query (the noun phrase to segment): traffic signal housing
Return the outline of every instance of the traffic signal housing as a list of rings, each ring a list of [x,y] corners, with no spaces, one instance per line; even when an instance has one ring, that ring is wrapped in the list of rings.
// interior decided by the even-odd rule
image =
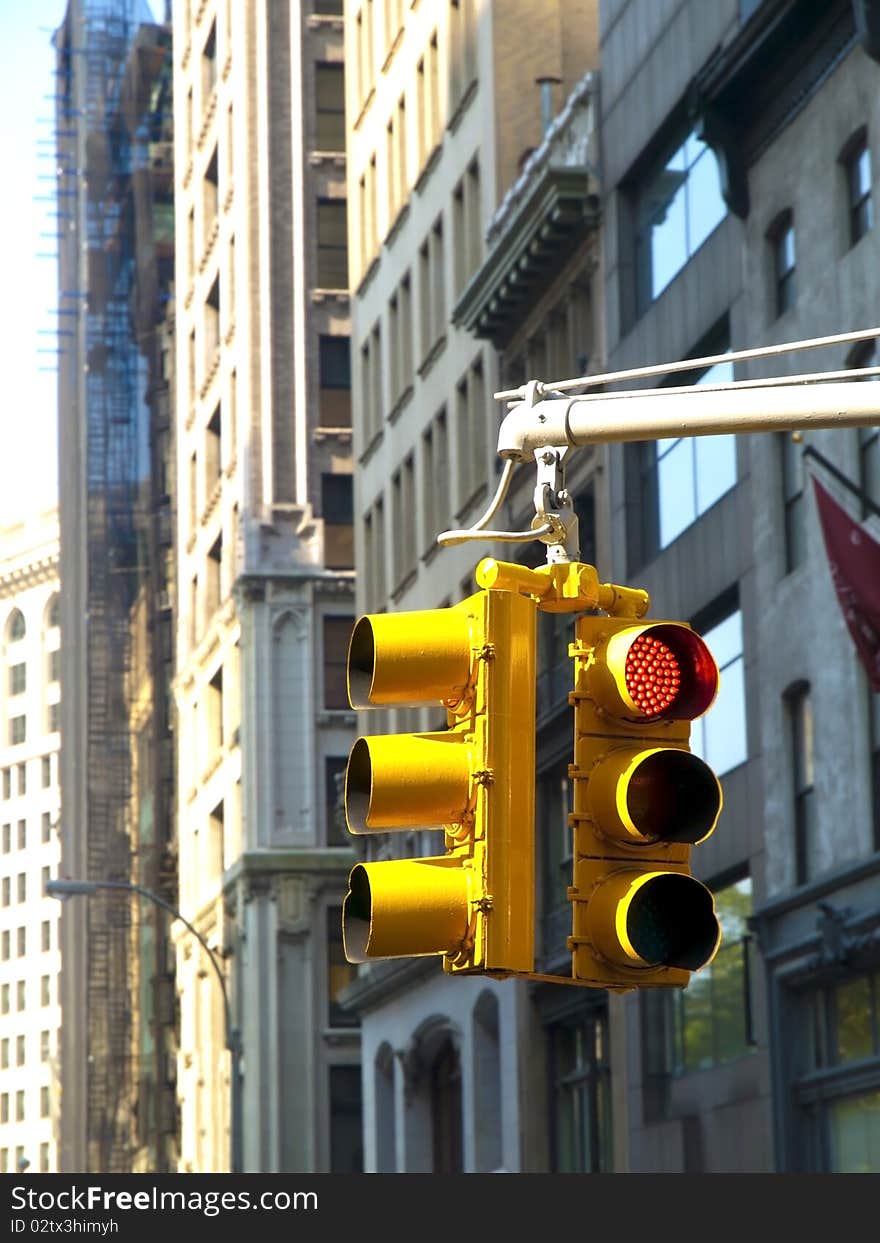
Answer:
[[[349,700],[354,709],[437,704],[446,710],[447,730],[423,733],[361,736],[351,748],[345,775],[344,802],[348,831],[360,835],[442,827],[445,847],[443,855],[361,862],[352,869],[343,909],[343,945],[348,962],[440,954],[446,972],[529,973],[534,963],[535,599],[515,591],[484,588],[452,607],[394,614],[363,615],[354,623],[347,662]]]
[[[718,668],[704,641],[686,623],[586,615],[578,617],[571,652],[575,664],[574,715],[574,763],[568,771],[573,783],[573,884],[567,895],[573,905],[571,948],[573,981],[620,991],[644,986],[686,986],[692,972],[711,961],[721,940],[711,892],[690,874],[690,851],[713,832],[722,807],[722,790],[715,773],[690,748],[691,722],[710,708],[718,689]]]

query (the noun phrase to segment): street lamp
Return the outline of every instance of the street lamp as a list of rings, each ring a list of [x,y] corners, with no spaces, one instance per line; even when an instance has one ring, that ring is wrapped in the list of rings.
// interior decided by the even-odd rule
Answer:
[[[145,897],[183,923],[205,951],[216,973],[221,989],[223,1002],[226,1046],[230,1053],[231,1069],[230,1135],[231,1147],[231,1173],[236,1174],[243,1173],[242,1146],[242,1080],[240,1070],[241,1038],[239,1029],[233,1026],[225,977],[217,957],[204,938],[182,913],[161,897],[145,887],[125,881],[97,881],[73,879],[47,880],[45,892],[49,895],[61,899],[71,896],[88,896],[103,890],[122,890]]]

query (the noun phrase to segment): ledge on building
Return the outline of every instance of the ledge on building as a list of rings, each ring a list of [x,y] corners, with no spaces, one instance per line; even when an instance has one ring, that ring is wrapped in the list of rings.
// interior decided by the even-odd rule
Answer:
[[[496,349],[503,349],[521,319],[523,303],[535,301],[549,287],[569,258],[573,248],[597,228],[599,220],[599,199],[593,192],[590,171],[585,167],[550,167],[541,170],[532,190],[522,200],[484,262],[470,281],[452,312],[452,322],[491,342]]]

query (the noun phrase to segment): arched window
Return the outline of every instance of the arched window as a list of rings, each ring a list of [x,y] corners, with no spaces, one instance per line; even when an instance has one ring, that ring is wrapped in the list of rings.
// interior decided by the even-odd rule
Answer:
[[[26,633],[26,626],[24,617],[21,611],[17,608],[12,611],[7,622],[7,629],[6,633],[8,642],[15,642],[24,638]]]

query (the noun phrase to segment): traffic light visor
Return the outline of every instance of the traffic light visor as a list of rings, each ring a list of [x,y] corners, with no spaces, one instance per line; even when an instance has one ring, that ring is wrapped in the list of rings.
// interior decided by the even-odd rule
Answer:
[[[588,917],[593,942],[603,957],[615,964],[632,967],[670,967],[694,971],[706,965],[715,955],[721,936],[711,892],[696,879],[684,873],[652,871],[646,872],[624,867],[607,877],[599,886],[590,902]]]
[[[718,671],[714,659],[705,643],[689,626],[676,623],[660,623],[656,625],[626,627],[609,637],[607,648],[608,668],[613,671],[619,694],[628,712],[648,721],[666,719],[691,720],[702,715],[711,705],[718,690]]]
[[[471,671],[471,634],[467,614],[453,608],[394,614],[363,615],[354,625],[349,645],[347,671],[349,702],[354,709],[384,704],[454,703],[462,698],[469,683]]]
[[[458,859],[448,856],[412,860],[392,860],[355,865],[349,876],[349,891],[344,900],[342,915],[344,951],[348,962],[361,963],[373,958],[406,957],[455,952],[460,949],[468,931],[469,903],[468,875]]]

